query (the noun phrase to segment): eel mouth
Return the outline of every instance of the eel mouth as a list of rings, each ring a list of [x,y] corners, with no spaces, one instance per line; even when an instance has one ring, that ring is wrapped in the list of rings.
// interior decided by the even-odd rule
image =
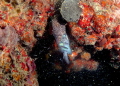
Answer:
[[[67,52],[64,52],[63,54],[63,58],[68,65],[70,63]]]

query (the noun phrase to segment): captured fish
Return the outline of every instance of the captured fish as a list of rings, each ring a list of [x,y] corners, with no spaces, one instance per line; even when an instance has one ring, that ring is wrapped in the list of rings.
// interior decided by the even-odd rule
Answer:
[[[68,37],[66,33],[65,25],[61,25],[57,20],[57,19],[54,18],[52,21],[53,33],[53,34],[55,38],[60,51],[63,53],[63,58],[66,62],[68,65],[70,63],[68,58],[68,54],[71,54],[72,52],[70,46]]]

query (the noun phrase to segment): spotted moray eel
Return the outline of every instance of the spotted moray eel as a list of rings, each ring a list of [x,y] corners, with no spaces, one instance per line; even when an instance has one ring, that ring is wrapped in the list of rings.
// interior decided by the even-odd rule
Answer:
[[[59,48],[59,51],[63,53],[63,58],[68,65],[70,62],[68,57],[69,56],[67,55],[72,53],[70,46],[69,40],[67,35],[66,32],[65,25],[61,25],[57,20],[55,17],[53,20],[52,18],[52,24],[53,30],[52,31],[55,38],[57,44]]]

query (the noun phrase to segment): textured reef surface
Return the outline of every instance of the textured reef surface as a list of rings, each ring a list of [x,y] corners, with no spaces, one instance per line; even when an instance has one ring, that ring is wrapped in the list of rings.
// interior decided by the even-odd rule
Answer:
[[[120,73],[120,0],[0,0],[0,86],[112,86],[118,84]]]
[[[40,38],[43,34],[45,30],[45,28],[47,24],[47,20],[51,13],[53,7],[54,1],[52,0],[0,0],[0,86],[39,86],[37,78],[36,65],[34,61],[36,60],[34,59],[32,59],[30,55],[29,55],[32,50],[32,49],[36,43],[37,39],[36,37],[38,37]]]

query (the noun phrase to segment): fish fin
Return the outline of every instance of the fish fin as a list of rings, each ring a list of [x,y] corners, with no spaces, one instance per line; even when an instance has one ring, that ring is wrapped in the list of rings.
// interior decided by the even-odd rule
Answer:
[[[70,62],[68,58],[67,52],[64,52],[63,54],[63,58],[68,65]]]

